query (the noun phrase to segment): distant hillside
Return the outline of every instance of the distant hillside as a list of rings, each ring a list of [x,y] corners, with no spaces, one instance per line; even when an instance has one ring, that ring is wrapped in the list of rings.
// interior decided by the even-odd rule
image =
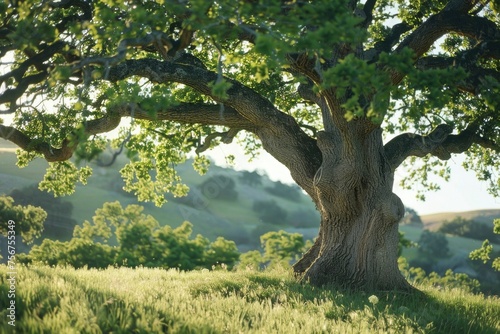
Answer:
[[[308,239],[316,237],[320,219],[312,201],[296,186],[271,181],[266,175],[260,175],[255,172],[241,172],[212,165],[207,175],[201,176],[193,170],[190,160],[176,168],[182,179],[191,189],[188,197],[178,198],[168,197],[169,202],[159,209],[150,203],[137,202],[135,196],[122,190],[124,184],[119,172],[126,162],[126,157],[120,157],[114,165],[104,168],[93,165],[94,172],[86,186],[77,185],[75,194],[63,198],[73,204],[72,218],[81,225],[84,220],[91,220],[95,210],[102,207],[104,202],[119,201],[124,206],[131,204],[138,204],[145,207],[145,213],[154,216],[162,225],[179,226],[185,219],[194,224],[194,234],[202,234],[213,241],[218,235],[235,241],[242,251],[258,247],[260,243],[259,236],[271,230],[301,231]],[[43,159],[37,159],[21,170],[16,166],[15,147],[11,144],[0,141],[0,194],[9,194],[16,189],[21,189],[39,183],[43,178],[47,164]],[[60,240],[71,238],[73,226],[61,226],[49,219],[45,224],[45,237],[53,238],[57,234]],[[61,236],[62,231],[67,237]]]
[[[207,175],[201,176],[196,173],[189,162],[176,168],[183,180],[191,189],[188,197],[179,199],[169,198],[169,202],[160,209],[149,203],[138,203],[133,195],[126,193],[122,190],[123,182],[120,177],[119,170],[126,162],[125,157],[120,157],[115,165],[107,168],[93,166],[94,173],[87,186],[77,186],[76,194],[63,198],[73,203],[74,208],[72,217],[80,224],[85,220],[90,220],[96,210],[106,202],[119,200],[123,205],[136,203],[145,206],[145,213],[150,214],[164,224],[178,227],[185,219],[194,223],[194,231],[212,239],[220,235],[237,242],[243,248],[259,246],[259,236],[268,231],[282,229],[303,234],[306,239],[312,239],[318,234],[319,216],[311,200],[296,187],[273,182],[267,176],[248,172],[241,172],[212,165]],[[47,164],[43,159],[37,159],[26,168],[20,169],[15,165],[16,159],[14,152],[17,147],[8,141],[0,140],[0,194],[8,194],[15,189],[19,189],[36,184],[42,180]],[[500,218],[500,209],[491,209],[465,212],[443,213],[421,216],[425,229],[436,230],[445,220],[452,220],[457,216],[491,224],[493,219]],[[204,183],[215,176],[215,186],[231,179],[234,183],[235,198],[213,198],[210,193],[213,187]],[[255,206],[258,201],[265,201],[270,214],[264,217]],[[54,222],[46,221],[46,229],[62,229]],[[73,227],[69,225],[66,229],[69,239]],[[286,196],[291,194],[296,196],[291,198]]]
[[[472,220],[483,223],[491,224],[494,219],[500,218],[500,209],[488,209],[486,210],[480,210],[461,212],[452,212],[440,213],[425,215],[420,216],[424,225],[424,228],[430,230],[434,231],[438,229],[444,221],[451,221],[457,217],[461,217],[468,220]]]

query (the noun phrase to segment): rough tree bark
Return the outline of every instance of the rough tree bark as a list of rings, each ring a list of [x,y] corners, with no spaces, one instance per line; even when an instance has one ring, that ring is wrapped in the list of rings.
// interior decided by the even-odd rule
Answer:
[[[364,138],[352,144],[352,150],[342,149],[342,143],[329,133],[322,133],[317,140],[323,156],[323,161],[314,180],[314,186],[317,193],[316,203],[321,215],[320,236],[313,247],[293,268],[304,280],[316,285],[334,284],[351,288],[393,290],[407,290],[411,288],[402,276],[397,266],[399,236],[398,231],[398,223],[404,214],[404,207],[400,199],[392,192],[393,180],[393,173],[385,155],[380,130],[374,130]]]

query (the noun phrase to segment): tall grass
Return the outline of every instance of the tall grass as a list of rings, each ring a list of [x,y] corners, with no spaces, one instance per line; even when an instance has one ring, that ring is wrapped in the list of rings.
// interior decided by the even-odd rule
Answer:
[[[5,321],[0,322],[0,332],[35,333],[280,333],[498,333],[500,329],[500,300],[479,295],[472,295],[460,290],[435,289],[420,285],[425,294],[409,295],[388,292],[370,294],[341,291],[334,288],[317,288],[304,284],[299,284],[287,271],[255,272],[198,271],[182,272],[176,270],[113,268],[102,270],[76,270],[71,268],[29,267],[18,266],[17,271],[16,299],[17,315],[15,332]],[[0,317],[6,320],[7,297],[7,268],[0,265]]]

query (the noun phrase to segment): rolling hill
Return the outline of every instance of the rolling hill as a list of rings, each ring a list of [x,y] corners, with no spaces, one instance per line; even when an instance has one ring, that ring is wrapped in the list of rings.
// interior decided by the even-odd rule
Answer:
[[[116,164],[105,168],[93,165],[94,172],[86,186],[77,185],[75,194],[64,197],[64,201],[69,201],[73,208],[70,221],[81,224],[86,220],[91,220],[94,212],[106,202],[119,201],[124,207],[129,204],[138,204],[144,206],[144,213],[149,214],[156,218],[160,224],[176,227],[186,220],[192,222],[194,235],[201,234],[213,241],[219,236],[235,241],[241,253],[260,247],[260,235],[272,230],[282,230],[301,233],[305,239],[313,239],[318,234],[319,216],[311,200],[295,186],[273,182],[266,176],[251,172],[241,172],[212,165],[204,177],[195,172],[189,162],[176,167],[183,180],[190,188],[189,196],[182,198],[169,197],[169,202],[160,208],[150,203],[139,203],[134,196],[122,190],[123,184],[119,171],[126,163],[125,158],[119,158]],[[0,142],[0,194],[9,194],[14,190],[36,185],[43,177],[48,163],[39,158],[25,168],[19,169],[16,165],[15,146]],[[435,230],[445,221],[453,220],[456,216],[490,224],[496,218],[500,218],[500,209],[463,212],[441,213],[421,216],[424,226],[406,225],[399,226],[406,238],[414,242],[418,241],[424,229]],[[476,276],[467,262],[468,254],[481,246],[482,241],[453,236],[446,236],[450,252],[453,256],[442,261],[437,270],[463,267],[465,272]],[[74,225],[63,223],[50,214],[46,221],[44,234],[35,243],[40,243],[43,238],[57,239],[63,241],[71,239]],[[403,256],[410,261],[418,260],[420,256],[416,248],[403,249]],[[20,252],[29,250],[29,246],[19,248]],[[229,192],[222,196],[220,191]]]
[[[188,198],[169,198],[169,202],[159,209],[150,203],[139,203],[134,196],[123,191],[123,184],[119,171],[126,162],[124,158],[119,158],[116,164],[105,168],[93,165],[94,172],[87,186],[77,186],[75,193],[63,198],[73,204],[72,218],[80,224],[85,220],[91,220],[95,210],[101,207],[104,202],[119,201],[124,205],[131,204],[139,204],[145,206],[145,213],[150,214],[162,224],[166,224],[176,227],[186,220],[194,224],[194,234],[201,234],[212,240],[220,235],[235,241],[242,250],[258,247],[260,235],[270,230],[284,229],[288,231],[302,233],[307,240],[316,237],[319,221],[319,216],[311,200],[296,187],[273,182],[266,176],[255,173],[241,172],[212,165],[206,176],[201,176],[193,170],[189,163],[176,167],[183,180],[191,189]],[[0,194],[9,194],[12,190],[32,186],[42,180],[47,164],[43,159],[36,159],[28,167],[20,169],[16,166],[15,145],[6,141],[0,141]],[[425,229],[436,230],[442,222],[451,220],[458,216],[484,223],[491,223],[493,219],[500,217],[500,209],[492,209],[464,212],[441,213],[421,216]],[[48,217],[45,237],[54,237],[56,234],[58,239],[67,239],[71,237],[73,226],[62,226]],[[210,194],[214,187],[229,181],[234,182],[235,197],[229,199],[218,198]],[[273,203],[275,210],[281,209],[273,221],[266,221],[254,206],[257,201]],[[407,238],[417,242],[422,229],[402,226]],[[287,196],[294,193],[295,197]]]
[[[119,201],[124,206],[130,204],[139,204],[145,207],[145,213],[154,216],[162,225],[166,224],[175,227],[187,220],[194,224],[194,234],[201,234],[213,240],[220,235],[235,241],[243,249],[259,247],[259,236],[268,231],[288,228],[293,229],[301,229],[312,238],[317,232],[319,217],[311,200],[296,187],[273,182],[267,176],[254,173],[243,173],[211,165],[207,175],[201,176],[195,172],[189,162],[176,168],[183,180],[191,189],[188,198],[168,198],[169,202],[159,209],[151,203],[139,203],[134,196],[123,191],[123,182],[118,172],[125,163],[125,159],[118,159],[116,164],[105,168],[93,165],[93,174],[85,186],[77,185],[75,193],[63,199],[73,204],[72,218],[79,223],[92,218],[96,209],[100,208],[106,202]],[[21,170],[16,166],[15,147],[0,141],[0,161],[0,194],[9,194],[15,189],[21,189],[36,184],[42,179],[48,163],[41,159],[37,159]],[[270,210],[280,208],[282,216],[277,215],[272,222],[266,221],[254,207],[255,202],[273,203]],[[231,198],[225,198],[213,193],[214,188],[221,187],[228,181],[233,182],[236,195]],[[54,228],[67,230],[67,238],[71,237],[73,227],[58,226],[49,216],[45,224],[47,232]],[[51,233],[46,233],[46,237],[54,237]]]
[[[500,218],[500,209],[491,209],[487,210],[480,210],[460,212],[448,212],[425,215],[420,216],[424,225],[424,228],[433,231],[437,230],[443,222],[452,220],[457,217],[461,217],[468,220],[473,220],[477,222],[491,224],[492,221],[497,218]]]

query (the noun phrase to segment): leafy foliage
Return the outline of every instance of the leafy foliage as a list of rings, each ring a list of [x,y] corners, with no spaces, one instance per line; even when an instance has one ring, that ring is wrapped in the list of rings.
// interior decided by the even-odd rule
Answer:
[[[493,231],[490,226],[470,220],[465,219],[458,217],[451,221],[446,221],[440,226],[438,231],[445,234],[449,234],[458,236],[462,236],[478,240],[483,240],[488,239],[494,243],[500,243],[500,236],[495,235]]]
[[[415,284],[420,285],[432,286],[440,288],[445,288],[450,290],[455,289],[462,289],[471,293],[479,293],[480,285],[479,280],[471,278],[467,275],[462,273],[454,273],[450,268],[445,272],[444,276],[441,276],[434,271],[427,275],[424,269],[417,267],[410,267],[404,258],[399,258],[399,268],[404,275]]]
[[[14,231],[14,235],[20,235],[24,242],[31,243],[35,240],[34,239],[40,236],[43,230],[43,224],[48,215],[42,208],[29,205],[24,206],[22,205],[14,205],[14,201],[12,197],[4,196],[0,196],[0,234],[5,236],[12,234],[7,231]],[[14,221],[14,225],[9,224],[9,221]]]
[[[424,230],[418,242],[419,247],[418,249],[420,253],[429,257],[436,257],[440,258],[448,256],[449,254],[448,242],[444,235],[440,233],[437,233],[426,230]]]
[[[470,253],[470,258],[474,260],[480,260],[484,263],[490,262],[490,255],[493,251],[493,246],[488,239],[483,242],[482,247]],[[492,266],[495,270],[500,271],[500,257],[492,258]],[[500,219],[495,219],[493,223],[494,223],[494,233],[500,234]]]
[[[160,227],[158,222],[151,216],[142,214],[143,207],[136,205],[129,205],[124,208],[117,202],[103,204],[103,208],[97,210],[92,223],[85,221],[82,226],[76,226],[71,240],[66,242],[54,241],[46,238],[41,245],[33,247],[28,255],[20,258],[23,262],[38,263],[45,263],[51,265],[70,265],[76,268],[86,267],[91,268],[105,268],[111,265],[134,267],[140,266],[164,268],[177,268],[185,270],[191,270],[202,267],[210,268],[223,263],[231,268],[240,256],[235,243],[220,237],[213,242],[199,235],[192,239],[192,226],[189,222],[185,222],[180,226],[174,229],[167,225]]]
[[[367,117],[390,133],[411,130],[423,132],[441,123],[454,124],[458,132],[481,119],[477,133],[494,141],[497,137],[494,113],[497,107],[498,78],[495,74],[498,67],[498,59],[490,53],[488,59],[478,49],[474,57],[460,57],[461,61],[480,60],[480,64],[490,76],[483,76],[476,84],[477,94],[462,94],[470,88],[459,86],[470,79],[465,71],[481,73],[479,65],[457,62],[455,66],[446,66],[448,62],[474,48],[476,42],[484,42],[474,33],[463,33],[459,28],[443,31],[444,39],[430,41],[433,45],[414,46],[409,35],[429,18],[441,14],[448,2],[410,4],[404,1],[355,4],[344,1],[317,1],[313,3],[249,2],[220,1],[213,3],[190,1],[188,5],[169,0],[150,3],[133,1],[73,2],[63,4],[39,3],[34,0],[15,5],[5,3],[2,18],[6,34],[2,35],[2,64],[6,73],[1,79],[5,87],[1,101],[15,117],[13,125],[33,140],[19,157],[20,165],[26,165],[49,145],[60,148],[68,138],[78,145],[73,148],[80,159],[91,159],[104,149],[105,141],[98,134],[85,132],[85,123],[106,115],[114,107],[123,103],[134,103],[141,107],[132,112],[136,118],[146,119],[133,121],[129,129],[123,129],[113,144],[119,147],[123,142],[138,158],[123,170],[126,189],[145,201],[154,201],[158,206],[166,201],[161,192],[170,191],[182,196],[186,190],[172,166],[184,162],[187,152],[200,147],[201,139],[218,133],[222,129],[212,124],[201,124],[184,119],[177,123],[161,121],[158,117],[164,110],[182,103],[215,103],[226,100],[237,82],[246,85],[295,119],[313,136],[324,127],[317,107],[301,96],[299,87],[314,86],[315,91],[333,95],[340,100],[344,117],[351,119]],[[184,51],[192,57],[183,60],[192,66],[210,69],[216,75],[203,90],[174,80],[158,84],[158,78],[152,80],[142,71],[139,76],[113,80],[113,67],[125,60],[163,60],[174,63]],[[90,173],[88,166],[78,169],[71,163],[56,162],[51,166],[41,186],[60,195],[74,191],[74,182],[85,183]],[[465,167],[476,171],[479,177],[490,182],[492,193],[497,185],[494,176],[496,152],[477,145],[470,149]],[[404,183],[409,188],[415,179],[433,189],[435,183],[427,182],[429,172],[437,166],[432,158],[422,165],[414,164]],[[479,14],[497,25],[496,5],[493,1],[468,11],[467,19]],[[261,146],[251,133],[238,137],[249,152]],[[40,93],[55,104],[17,104],[19,96],[34,102]],[[393,73],[400,73],[404,78],[395,84],[390,80]],[[441,66],[427,62],[430,54]],[[156,170],[155,177],[145,171]],[[415,65],[416,58],[426,59]]]

